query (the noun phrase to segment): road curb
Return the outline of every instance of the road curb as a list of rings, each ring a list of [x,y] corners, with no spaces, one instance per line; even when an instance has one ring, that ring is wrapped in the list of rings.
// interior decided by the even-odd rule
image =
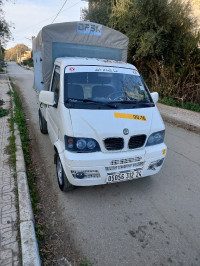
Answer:
[[[159,110],[164,121],[165,122],[172,124],[185,129],[189,131],[191,131],[195,133],[200,134],[200,125],[198,126],[199,125],[195,125],[189,124],[189,123],[179,119],[166,114],[167,113],[165,113],[160,110]]]
[[[14,131],[16,150],[16,169],[17,179],[18,193],[19,209],[20,231],[21,242],[22,258],[22,265],[27,266],[31,265],[36,266],[40,266],[41,264],[38,245],[36,237],[35,228],[35,224],[31,201],[30,198],[30,194],[29,190],[25,164],[24,157],[20,135],[16,123],[14,126]],[[11,84],[8,79],[9,89],[13,91]],[[13,101],[12,97],[11,97],[13,108],[13,114],[14,112],[14,108],[15,104]]]

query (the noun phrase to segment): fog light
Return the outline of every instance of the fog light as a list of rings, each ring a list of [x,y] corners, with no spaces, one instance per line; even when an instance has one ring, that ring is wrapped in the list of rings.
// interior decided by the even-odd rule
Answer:
[[[157,167],[161,166],[164,160],[165,159],[162,159],[157,162]]]
[[[149,165],[148,170],[156,170],[156,168],[161,166],[164,160],[164,158],[153,162]]]
[[[98,170],[81,170],[83,171],[79,170],[72,170],[71,172],[73,177],[76,178],[80,179],[87,178],[100,178],[100,174]]]
[[[77,171],[76,176],[78,179],[83,179],[85,176],[84,172],[78,172]]]

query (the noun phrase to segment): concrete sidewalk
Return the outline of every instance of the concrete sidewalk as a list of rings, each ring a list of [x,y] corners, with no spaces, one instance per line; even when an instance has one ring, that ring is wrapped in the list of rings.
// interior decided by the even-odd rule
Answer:
[[[13,134],[10,130],[10,124],[8,120],[11,116],[11,109],[10,112],[7,116],[0,118],[0,205],[1,209],[0,234],[0,266],[19,265],[30,266],[28,265],[40,266],[40,260],[38,246],[35,233],[34,218],[31,204],[25,165],[20,136],[17,126],[14,124],[14,133],[16,150],[15,154],[16,158],[16,169],[13,169],[9,156],[8,149],[10,144],[8,138]],[[11,98],[7,93],[11,89],[7,75],[0,75],[0,97],[5,103],[1,106],[5,109],[10,109],[10,104]]]
[[[176,107],[168,106],[163,104],[157,103],[157,106],[159,110],[164,121],[167,122],[171,123],[184,128],[186,129],[194,132],[200,134],[200,113]]]
[[[18,224],[17,226],[18,218],[18,211],[16,207],[16,195],[15,191],[17,186],[16,181],[14,178],[14,174],[15,172],[10,161],[8,152],[9,142],[8,138],[11,136],[10,125],[8,119],[10,118],[10,114],[1,118],[0,119],[0,211],[1,209],[0,216],[0,265],[21,265],[19,252],[18,237]],[[10,97],[7,93],[9,89],[8,83],[4,75],[0,75],[0,99],[4,100],[5,103],[1,106],[5,109],[10,109]]]

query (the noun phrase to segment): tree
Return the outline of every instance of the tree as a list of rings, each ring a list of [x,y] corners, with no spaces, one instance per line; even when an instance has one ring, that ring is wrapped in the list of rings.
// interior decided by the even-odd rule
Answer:
[[[0,0],[0,48],[9,40],[11,36],[11,32],[10,32],[8,23],[5,21],[4,17],[4,13],[2,9],[2,0]]]
[[[12,61],[17,61],[18,58],[21,57],[21,56],[24,52],[29,50],[29,49],[26,45],[22,44],[17,44],[17,45],[5,51],[5,59]]]
[[[200,33],[196,28],[196,22],[192,17],[190,2],[184,2],[181,0],[112,0],[107,2],[110,11],[104,25],[107,25],[126,34],[129,38],[129,46],[128,61],[135,64],[141,71],[150,86],[159,91],[161,96],[180,98],[184,101],[191,101],[196,102],[200,101],[200,89],[198,84],[200,84],[200,51],[199,47],[200,41]],[[95,10],[99,10],[100,1],[89,0],[89,13],[88,18],[97,23],[102,23],[103,10],[100,17],[95,16]]]
[[[113,27],[125,33],[130,38],[129,53],[129,61],[134,63],[141,69],[148,80],[150,85],[156,88],[160,93],[164,98],[164,96],[180,98],[184,101],[190,100],[196,102],[198,101],[200,75],[198,66],[200,62],[200,51],[198,46],[200,39],[200,33],[195,31],[195,21],[190,17],[191,11],[189,2],[184,4],[179,0],[175,0],[171,1],[167,0],[124,0],[122,1],[116,0],[112,8],[112,12],[109,23],[111,27]]]
[[[91,21],[104,25],[108,25],[111,12],[111,1],[113,0],[90,0],[89,3],[89,8],[87,9],[83,9],[82,14],[82,19]]]

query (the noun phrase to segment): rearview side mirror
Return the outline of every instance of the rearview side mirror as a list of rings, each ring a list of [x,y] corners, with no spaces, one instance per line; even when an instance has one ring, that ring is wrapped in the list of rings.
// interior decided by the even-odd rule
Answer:
[[[151,96],[152,98],[154,103],[157,103],[159,98],[159,96],[158,92],[153,92],[152,94],[151,92]]]
[[[41,91],[39,95],[39,100],[40,102],[45,104],[48,105],[53,106],[54,104],[54,92],[46,91]]]

